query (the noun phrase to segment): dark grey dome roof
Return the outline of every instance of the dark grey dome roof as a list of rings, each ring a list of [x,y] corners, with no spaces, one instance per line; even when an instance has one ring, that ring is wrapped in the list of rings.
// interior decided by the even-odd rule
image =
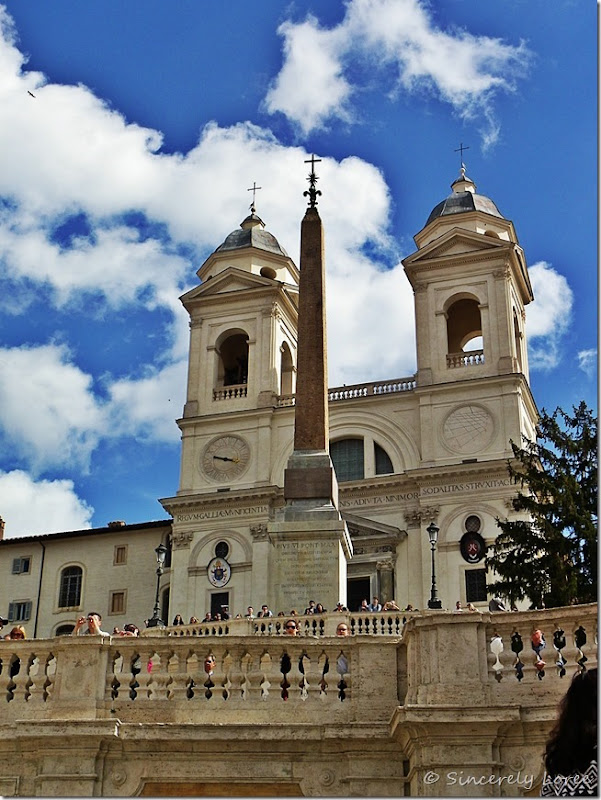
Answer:
[[[469,191],[463,191],[465,192],[453,193],[435,207],[429,215],[426,225],[430,223],[435,219],[444,216],[471,211],[479,211],[502,218],[504,217],[491,199],[485,196],[473,193]]]
[[[473,211],[478,211],[505,219],[491,198],[476,193],[476,185],[465,175],[465,166],[462,165],[459,178],[452,184],[453,192],[444,200],[435,206],[428,218],[426,226],[436,219],[444,216]]]
[[[251,213],[241,224],[240,228],[230,233],[221,245],[217,248],[215,252],[231,251],[252,247],[266,251],[280,256],[288,257],[287,253],[274,236],[266,230],[262,221],[255,213]]]

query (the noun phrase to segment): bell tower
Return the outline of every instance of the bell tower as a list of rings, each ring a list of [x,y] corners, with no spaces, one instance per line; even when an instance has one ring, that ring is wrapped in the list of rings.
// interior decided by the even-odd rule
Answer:
[[[520,373],[528,380],[528,365],[524,330],[525,307],[533,298],[524,253],[520,245],[512,222],[504,218],[492,200],[476,193],[476,186],[462,165],[459,176],[451,185],[452,193],[432,210],[424,228],[414,237],[418,250],[403,261],[406,273],[414,290],[417,338],[417,385],[448,383],[467,379]]]
[[[295,264],[258,216],[253,202],[248,216],[204,262],[197,273],[201,283],[180,298],[190,317],[190,342],[186,404],[178,424],[182,437],[180,479],[177,495],[160,501],[173,518],[170,607],[180,612],[221,611],[266,601],[268,585],[266,565],[268,544],[266,530],[271,508],[278,496],[279,463],[291,447],[297,352],[299,273]]]
[[[523,435],[534,438],[537,410],[530,391],[525,333],[525,307],[533,298],[525,257],[512,222],[504,217],[491,199],[477,193],[475,183],[468,177],[463,163],[459,176],[451,185],[452,193],[434,207],[424,227],[414,238],[418,249],[402,262],[414,292],[416,324],[417,360],[416,393],[419,397],[422,461],[424,467],[498,459],[511,458],[510,440],[520,442]]]
[[[178,495],[215,490],[221,487],[265,485],[270,481],[270,458],[259,458],[260,451],[269,452],[268,418],[276,405],[276,398],[293,394],[295,390],[299,273],[294,263],[257,214],[253,203],[250,214],[207,259],[197,272],[202,283],[180,298],[190,317],[190,344],[187,395],[183,416],[178,422],[182,435],[182,460]]]

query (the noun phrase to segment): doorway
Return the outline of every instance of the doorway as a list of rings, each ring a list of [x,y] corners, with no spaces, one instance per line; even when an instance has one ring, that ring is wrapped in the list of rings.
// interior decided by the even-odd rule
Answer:
[[[362,599],[367,599],[368,603],[371,602],[371,582],[369,577],[360,577],[356,578],[349,578],[347,582],[347,606],[350,612],[354,612],[358,611],[361,605]]]
[[[220,592],[211,594],[211,607],[210,611],[212,619],[215,619],[215,614],[220,614],[222,619],[228,618],[229,614],[229,592]]]

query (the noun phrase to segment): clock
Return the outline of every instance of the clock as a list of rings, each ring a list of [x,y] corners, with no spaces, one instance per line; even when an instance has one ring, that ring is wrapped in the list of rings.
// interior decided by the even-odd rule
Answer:
[[[239,477],[246,471],[250,460],[250,448],[246,441],[237,435],[223,435],[215,438],[205,446],[200,459],[200,467],[202,472],[213,481],[219,482],[225,479],[231,480]]]

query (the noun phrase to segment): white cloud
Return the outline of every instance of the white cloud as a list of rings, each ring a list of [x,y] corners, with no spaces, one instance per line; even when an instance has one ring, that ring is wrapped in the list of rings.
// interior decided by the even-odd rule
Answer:
[[[50,344],[37,347],[0,349],[0,430],[16,461],[23,460],[37,473],[53,468],[88,471],[92,455],[101,438],[132,437],[160,442],[177,442],[180,435],[174,420],[181,415],[185,398],[187,361],[182,360],[160,368],[148,367],[143,378],[123,378],[113,382],[107,381],[108,400],[100,400],[93,390],[93,378],[72,363],[69,349],[63,345]]]
[[[282,112],[306,134],[335,118],[349,120],[352,114],[349,101],[356,90],[376,89],[391,92],[431,91],[442,101],[450,104],[459,116],[466,119],[480,118],[484,124],[481,132],[485,148],[498,139],[499,128],[493,109],[493,96],[500,91],[513,91],[516,77],[525,70],[530,56],[523,42],[514,47],[495,38],[474,35],[462,30],[444,31],[437,27],[427,5],[419,0],[349,0],[342,23],[326,31],[312,15],[299,24],[285,22],[278,30],[284,38],[284,63],[266,98],[266,107],[269,112]],[[351,73],[357,85],[351,83]]]
[[[99,432],[104,426],[103,412],[93,394],[91,377],[69,362],[69,351],[64,345],[49,344],[44,346],[0,349],[0,426],[5,440],[18,459],[26,459],[35,472],[56,464],[76,466],[88,470],[91,454],[98,441]]]
[[[336,115],[344,119],[349,119],[347,104],[351,94],[351,87],[342,74],[341,56],[345,46],[344,38],[339,36],[337,31],[323,31],[315,17],[311,16],[301,24],[286,22],[279,27],[278,32],[284,39],[284,64],[266,99],[266,108],[270,113],[280,111],[297,123],[305,135],[328,119],[336,108]]]
[[[141,379],[121,379],[110,386],[111,400],[109,412],[111,419],[111,436],[128,436],[156,441],[178,442],[181,434],[174,420],[181,416],[185,400],[187,369],[187,359],[170,365],[159,371],[153,370]]]
[[[160,305],[173,305],[177,298],[178,286],[182,281],[189,264],[183,258],[166,253],[157,240],[140,241],[139,234],[134,228],[119,226],[108,229],[96,227],[93,238],[75,238],[68,250],[48,240],[47,232],[39,229],[12,228],[0,225],[0,257],[8,266],[14,280],[24,280],[47,284],[52,288],[54,304],[59,307],[69,302],[83,303],[86,292],[102,293],[107,303],[114,308],[135,303],[151,310]]]
[[[581,350],[577,354],[578,366],[590,379],[596,374],[597,368],[597,348]]]
[[[573,294],[565,277],[552,268],[548,263],[541,261],[529,268],[529,272],[535,300],[526,309],[526,329],[529,345],[529,361],[531,369],[550,370],[557,366],[561,359],[560,343],[570,324]]]
[[[9,472],[0,472],[0,506],[5,524],[5,538],[15,538],[25,536],[90,528],[93,509],[75,494],[73,481],[69,480],[44,480],[36,481],[28,474],[20,470],[16,470]]]

